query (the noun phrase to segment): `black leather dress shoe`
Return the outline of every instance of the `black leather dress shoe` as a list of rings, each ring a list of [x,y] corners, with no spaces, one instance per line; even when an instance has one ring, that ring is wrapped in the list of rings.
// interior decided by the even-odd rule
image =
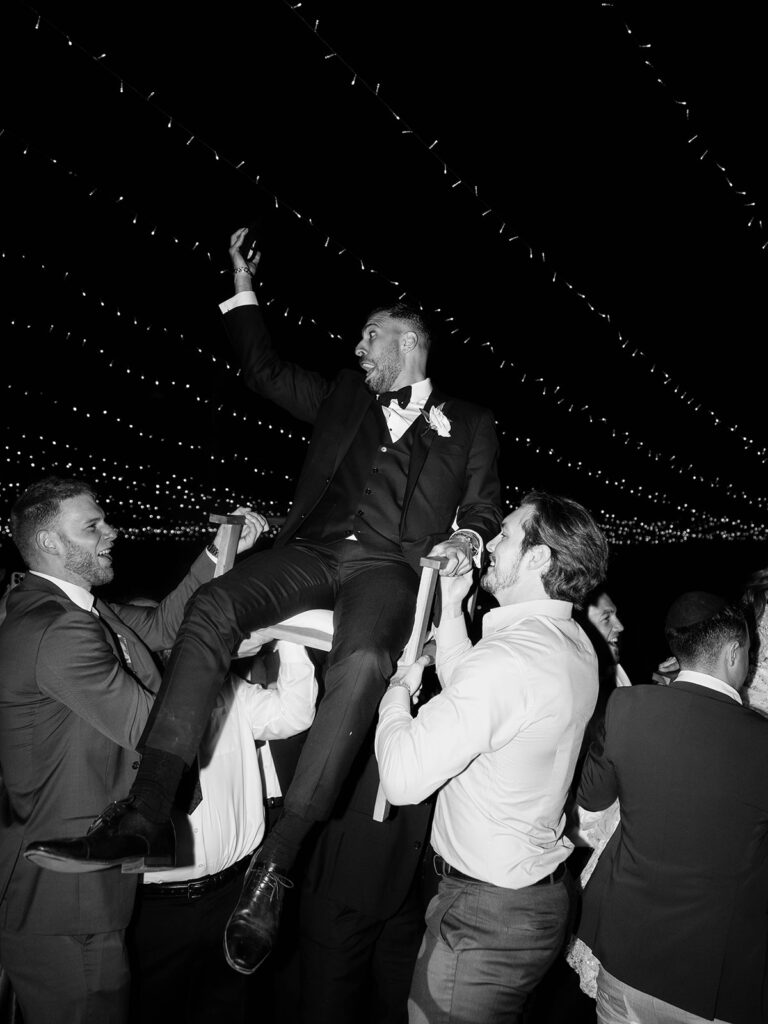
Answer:
[[[123,872],[130,873],[173,867],[175,862],[175,833],[171,821],[160,824],[151,822],[135,809],[132,796],[127,799],[110,804],[93,823],[85,836],[71,839],[42,840],[30,843],[24,853],[25,858],[40,867],[63,873],[86,873],[122,865]]]
[[[258,862],[256,853],[247,872],[239,901],[226,926],[224,938],[224,950],[226,959],[231,968],[243,974],[252,974],[272,951],[277,937],[285,889],[292,888],[293,884],[282,869],[273,863]]]

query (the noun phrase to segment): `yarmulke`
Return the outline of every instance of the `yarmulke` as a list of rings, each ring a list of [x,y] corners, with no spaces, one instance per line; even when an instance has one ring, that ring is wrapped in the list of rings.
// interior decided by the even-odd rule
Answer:
[[[726,607],[728,603],[723,597],[707,592],[696,591],[684,593],[675,600],[668,611],[665,622],[665,629],[677,629],[689,627],[706,621]]]

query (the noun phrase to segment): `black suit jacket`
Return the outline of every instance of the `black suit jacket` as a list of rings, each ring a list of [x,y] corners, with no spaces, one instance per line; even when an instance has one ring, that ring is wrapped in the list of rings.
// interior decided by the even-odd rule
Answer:
[[[763,1024],[768,1018],[768,721],[724,694],[686,680],[668,686],[643,686],[618,689],[608,701],[604,749],[595,744],[584,766],[577,801],[588,810],[602,810],[619,797],[622,823],[600,859],[585,892],[580,934],[609,972],[627,984],[707,1019],[720,1018],[736,1024]]]
[[[5,928],[47,934],[79,934],[117,930],[129,923],[137,876],[122,874],[118,868],[83,874],[62,874],[40,869],[20,856],[27,842],[48,837],[72,838],[83,834],[108,802],[122,798],[133,781],[138,763],[136,750],[161,678],[150,652],[172,647],[187,600],[200,583],[213,578],[214,562],[203,553],[178,587],[157,607],[100,604],[100,619],[77,606],[54,583],[28,573],[8,598],[7,617],[0,628],[0,769],[7,795],[0,837],[0,899],[5,901]]]
[[[486,542],[498,533],[500,526],[500,487],[497,470],[498,444],[491,411],[470,403],[447,397],[434,388],[426,408],[444,403],[443,411],[451,422],[451,437],[439,437],[433,429],[419,430],[413,447],[399,527],[399,537],[404,555],[418,572],[419,559],[436,543],[449,536],[455,517],[460,528],[474,529]],[[243,305],[225,314],[225,325],[241,363],[246,384],[303,421],[315,424],[311,442],[296,488],[293,505],[275,545],[283,545],[292,539],[321,499],[352,442],[366,412],[375,399],[358,372],[343,370],[334,381],[277,358],[258,305]]]

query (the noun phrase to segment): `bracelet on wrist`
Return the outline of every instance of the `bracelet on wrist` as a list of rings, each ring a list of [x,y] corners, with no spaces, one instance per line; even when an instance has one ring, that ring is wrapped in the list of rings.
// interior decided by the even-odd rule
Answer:
[[[213,542],[212,542],[206,547],[206,551],[214,558],[218,558],[219,552],[218,546]]]
[[[410,687],[408,683],[403,679],[394,679],[389,682],[388,690],[395,687],[403,687],[410,692]]]
[[[246,267],[239,267],[234,269],[233,273],[236,275],[239,274],[247,274],[250,276],[252,276],[250,269]]]

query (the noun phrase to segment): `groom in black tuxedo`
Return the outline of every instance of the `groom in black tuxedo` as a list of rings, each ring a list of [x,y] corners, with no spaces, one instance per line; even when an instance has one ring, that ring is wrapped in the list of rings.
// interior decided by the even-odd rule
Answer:
[[[315,427],[292,507],[273,549],[246,560],[199,592],[189,606],[143,741],[143,760],[131,795],[108,821],[78,841],[35,843],[37,862],[48,851],[53,870],[92,870],[142,857],[157,864],[156,851],[167,847],[167,817],[182,770],[192,762],[233,652],[245,635],[314,606],[334,609],[334,643],[326,665],[325,692],[286,797],[284,816],[258,853],[246,879],[243,897],[227,928],[226,951],[232,968],[250,974],[270,952],[277,926],[283,886],[307,832],[330,814],[344,780],[372,722],[380,698],[411,631],[420,556],[446,556],[445,575],[468,573],[484,542],[498,534],[501,518],[497,464],[498,446],[491,411],[441,394],[425,375],[430,338],[419,310],[400,305],[378,309],[370,315],[354,353],[365,376],[345,369],[332,381],[279,358],[273,348],[251,284],[259,257],[248,263],[240,251],[245,231],[235,232],[230,249],[237,295],[222,306],[227,330],[239,356],[246,385]]]

